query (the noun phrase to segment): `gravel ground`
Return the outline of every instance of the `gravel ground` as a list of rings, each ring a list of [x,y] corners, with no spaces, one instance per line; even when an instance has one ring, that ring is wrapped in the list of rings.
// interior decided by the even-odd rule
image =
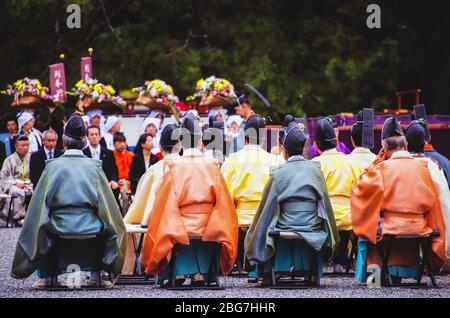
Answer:
[[[81,298],[79,297],[98,298],[110,297],[125,298],[187,298],[191,297],[200,298],[214,297],[221,298],[248,298],[314,298],[318,297],[325,298],[347,298],[352,297],[361,298],[437,298],[450,297],[450,276],[437,277],[438,288],[415,289],[411,288],[392,288],[370,289],[358,283],[355,279],[346,277],[323,277],[322,282],[322,287],[317,289],[279,290],[253,287],[254,285],[247,284],[246,279],[229,277],[222,278],[222,283],[226,289],[219,291],[206,290],[202,291],[173,291],[163,290],[154,286],[116,286],[112,289],[98,291],[44,291],[32,290],[31,286],[36,278],[32,277],[22,281],[13,279],[10,275],[12,258],[20,229],[1,229],[0,231],[0,241],[2,245],[0,256],[0,298],[23,297],[37,298],[54,297]],[[427,276],[423,280],[428,281]]]

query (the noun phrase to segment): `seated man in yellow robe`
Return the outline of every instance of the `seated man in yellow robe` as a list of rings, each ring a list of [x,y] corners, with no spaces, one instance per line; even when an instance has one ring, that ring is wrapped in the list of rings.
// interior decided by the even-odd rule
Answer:
[[[312,160],[320,162],[321,168],[327,187],[328,193],[332,206],[337,226],[340,236],[340,246],[335,261],[334,272],[343,272],[343,266],[349,266],[348,247],[352,229],[350,202],[350,197],[353,185],[362,171],[357,164],[346,157],[346,155],[336,150],[336,136],[333,128],[330,122],[326,119],[320,119],[315,128],[315,140],[314,147],[319,151],[320,155]]]
[[[246,133],[245,140],[245,145],[243,149],[230,155],[225,161],[221,168],[222,173],[225,179],[232,198],[235,203],[238,215],[240,227],[249,227],[251,224],[256,211],[259,205],[264,188],[269,178],[271,168],[279,165],[280,161],[275,155],[269,153],[261,147],[265,136],[265,123],[263,118],[258,115],[254,115],[247,121],[245,129]]]
[[[173,124],[168,124],[162,131],[160,139],[160,145],[164,158],[151,166],[141,178],[138,184],[135,197],[124,219],[125,224],[137,224],[143,227],[147,227],[152,210],[154,205],[156,192],[159,188],[162,181],[165,170],[164,169],[168,162],[179,159],[180,148],[178,139],[175,135],[177,127]],[[133,250],[132,236],[128,234],[127,239],[127,252],[124,266],[122,270],[122,275],[132,275],[135,262],[135,254]]]
[[[231,154],[225,161],[221,168],[221,170],[234,203],[237,211],[239,222],[239,227],[242,228],[242,235],[240,235],[239,254],[239,259],[242,266],[244,261],[243,257],[244,253],[243,244],[246,229],[251,225],[261,200],[264,189],[269,179],[270,171],[272,167],[276,167],[281,163],[278,157],[269,153],[261,147],[265,136],[265,123],[263,118],[258,115],[252,115],[245,124],[245,144],[244,148],[235,153]]]
[[[357,117],[358,121],[351,127],[351,140],[354,148],[352,152],[346,156],[354,162],[357,163],[362,171],[370,166],[374,162],[376,155],[370,151],[374,146],[374,130],[373,113],[373,109],[369,109],[365,108],[364,110],[358,112]]]

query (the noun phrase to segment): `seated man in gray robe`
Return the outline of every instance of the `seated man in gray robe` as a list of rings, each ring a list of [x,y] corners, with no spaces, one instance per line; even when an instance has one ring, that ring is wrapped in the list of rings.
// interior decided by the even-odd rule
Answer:
[[[32,286],[36,288],[46,288],[50,283],[51,277],[69,271],[61,258],[65,257],[73,262],[68,264],[79,264],[81,271],[95,271],[93,275],[102,270],[118,275],[121,271],[123,265],[125,250],[125,227],[118,207],[99,160],[85,157],[81,151],[86,144],[84,123],[80,116],[74,114],[69,119],[64,130],[63,141],[66,151],[63,156],[48,161],[29,205],[22,229],[19,237],[13,262],[11,275],[15,278],[21,279],[26,278],[35,272],[40,279]],[[101,284],[107,288],[113,285],[105,281]],[[91,240],[81,239],[94,236]],[[101,246],[94,250],[92,245]]]
[[[26,198],[32,195],[33,189],[30,179],[30,163],[29,140],[27,136],[21,135],[15,139],[15,152],[5,159],[0,174],[0,193],[6,194],[12,197],[9,199],[1,199],[2,212],[0,216],[0,226],[5,226],[9,215],[10,203],[12,203],[12,219],[8,221],[20,226],[25,215],[25,206]]]
[[[245,250],[246,256],[251,266],[257,265],[258,274],[264,278],[263,284],[268,284],[271,261],[274,261],[274,271],[281,273],[304,273],[306,277],[310,272],[313,260],[317,264],[316,272],[317,278],[322,275],[323,260],[325,255],[332,256],[340,240],[327,190],[320,168],[320,163],[306,160],[302,157],[303,150],[306,138],[296,121],[292,121],[285,128],[282,147],[286,163],[272,171],[254,220],[245,238]],[[298,235],[302,240],[295,240],[292,245],[287,240],[280,237],[276,245],[272,232],[292,232]],[[312,259],[311,247],[316,251],[317,259]]]

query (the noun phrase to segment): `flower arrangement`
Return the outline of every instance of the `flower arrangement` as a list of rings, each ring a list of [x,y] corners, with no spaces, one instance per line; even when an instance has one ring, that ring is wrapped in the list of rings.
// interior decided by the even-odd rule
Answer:
[[[209,106],[207,107],[223,106],[229,103],[231,99],[236,97],[236,94],[234,90],[234,86],[227,80],[222,78],[218,78],[214,76],[207,77],[209,78],[197,80],[196,86],[195,93],[187,98],[188,101],[190,101],[200,97],[201,99],[200,106]]]
[[[116,91],[111,85],[107,85],[100,83],[95,79],[90,79],[86,81],[81,80],[75,84],[75,86],[72,90],[75,95],[79,96],[79,100],[83,105],[84,107],[88,107],[94,104],[100,104],[111,103],[118,106],[125,106],[126,102],[118,95],[116,95]]]
[[[146,81],[143,86],[135,88],[134,87],[132,91],[140,93],[136,101],[139,104],[145,105],[150,107],[161,108],[174,107],[179,101],[178,96],[174,95],[174,91],[172,87],[165,82],[158,79],[150,81]]]
[[[6,95],[13,96],[13,101],[12,106],[17,106],[21,105],[26,106],[37,105],[42,103],[42,101],[53,101],[54,97],[49,94],[49,88],[42,85],[38,79],[31,79],[27,77],[26,78],[18,80],[11,85],[7,86],[6,90],[0,92],[1,94]]]

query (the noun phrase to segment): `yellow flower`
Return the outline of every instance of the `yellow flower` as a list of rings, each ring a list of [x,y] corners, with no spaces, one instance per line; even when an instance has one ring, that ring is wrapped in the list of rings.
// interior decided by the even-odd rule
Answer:
[[[97,84],[94,86],[94,91],[99,92],[97,93],[102,93],[103,89],[102,89],[101,85]]]
[[[109,94],[114,95],[116,92],[112,86],[111,85],[107,85],[107,89]]]
[[[81,80],[79,81],[75,84],[75,87],[78,88],[85,82],[82,80]]]

